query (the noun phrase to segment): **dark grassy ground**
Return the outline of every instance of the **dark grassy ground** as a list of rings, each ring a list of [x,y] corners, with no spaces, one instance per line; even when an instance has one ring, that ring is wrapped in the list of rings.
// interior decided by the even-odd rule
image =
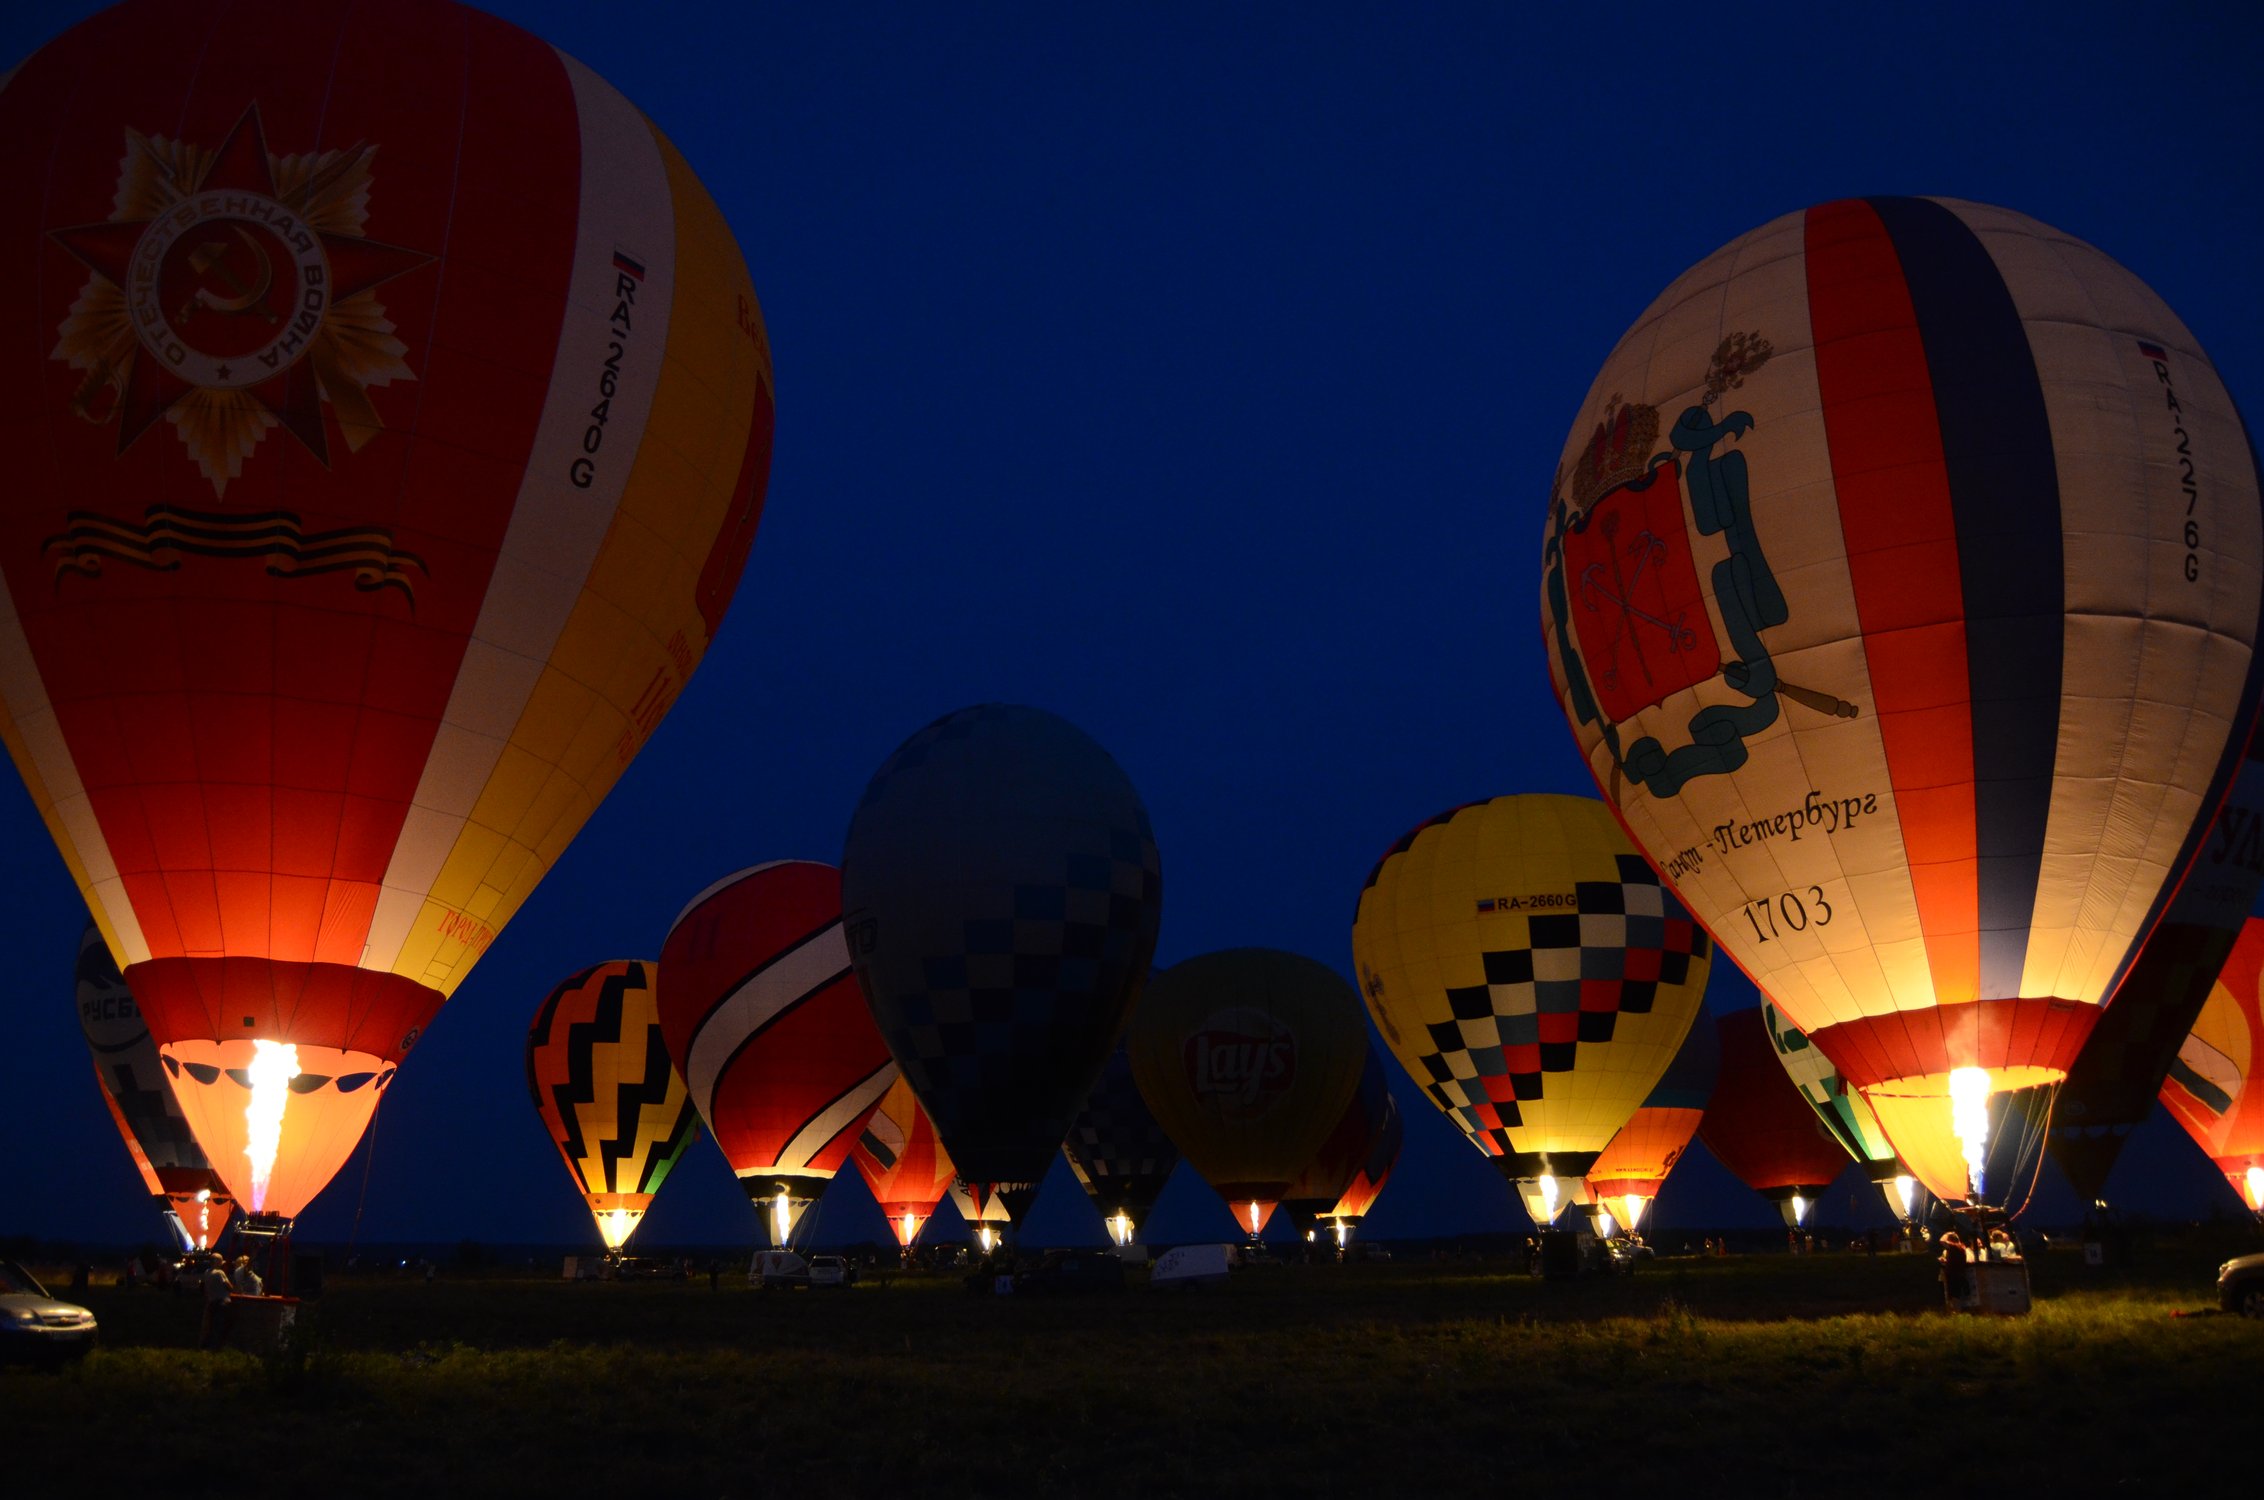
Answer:
[[[753,1293],[741,1281],[578,1285],[500,1277],[422,1281],[333,1279],[295,1357],[196,1353],[193,1301],[99,1286],[84,1298],[103,1321],[104,1345],[75,1371],[0,1375],[9,1442],[0,1488],[8,1494],[190,1494],[1055,1495],[1500,1492],[1791,1495],[2144,1492],[2201,1485],[2254,1492],[2253,1423],[2264,1381],[2264,1324],[2169,1314],[2209,1305],[2219,1245],[2158,1251],[2139,1273],[2088,1271],[2068,1252],[2039,1259],[2035,1313],[1998,1322],[1939,1313],[1931,1264],[1902,1256],[1760,1256],[1654,1263],[1628,1279],[1549,1285],[1489,1265],[1424,1263],[1252,1270],[1216,1292],[1048,1301],[967,1295],[951,1280],[909,1280],[834,1293]]]

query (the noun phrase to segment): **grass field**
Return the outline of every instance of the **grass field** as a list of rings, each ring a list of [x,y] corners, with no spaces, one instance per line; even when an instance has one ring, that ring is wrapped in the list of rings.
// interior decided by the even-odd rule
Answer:
[[[2264,1383],[2264,1323],[2169,1315],[2209,1305],[2218,1246],[2156,1253],[2142,1273],[2099,1273],[2063,1251],[2036,1262],[2037,1310],[2002,1321],[1942,1314],[1930,1263],[1910,1256],[1757,1256],[1653,1263],[1631,1278],[1544,1284],[1498,1266],[1430,1262],[1256,1269],[1207,1294],[1148,1291],[1077,1301],[978,1297],[943,1279],[872,1280],[846,1293],[750,1291],[741,1281],[578,1285],[531,1279],[333,1280],[299,1349],[288,1357],[196,1353],[193,1300],[98,1286],[85,1295],[103,1323],[104,1345],[73,1371],[0,1375],[11,1442],[0,1484],[9,1495],[142,1494],[1101,1495],[1489,1492],[1573,1486],[1594,1494],[1816,1496],[2254,1489],[2253,1418]]]

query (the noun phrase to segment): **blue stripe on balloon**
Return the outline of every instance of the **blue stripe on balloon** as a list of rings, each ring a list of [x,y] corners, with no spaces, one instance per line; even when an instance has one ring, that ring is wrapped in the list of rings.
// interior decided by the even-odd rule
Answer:
[[[2019,997],[2039,878],[2055,770],[2062,684],[2065,603],[2060,504],[2049,420],[2039,375],[2017,308],[1989,251],[1956,213],[1931,199],[1870,198],[1893,243],[1915,308],[1933,389],[1959,549],[1972,703],[1980,937],[1979,998]]]

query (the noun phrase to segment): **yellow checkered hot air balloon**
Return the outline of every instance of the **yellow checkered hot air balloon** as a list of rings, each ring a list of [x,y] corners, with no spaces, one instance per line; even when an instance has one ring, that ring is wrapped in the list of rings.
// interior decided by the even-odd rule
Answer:
[[[616,959],[582,971],[553,990],[534,1018],[527,1044],[528,1084],[536,1106],[587,1201],[609,1252],[619,1253],[696,1131],[697,1119],[685,1082],[672,1065],[663,1042],[650,963]]]
[[[1549,1223],[1607,1144],[1664,1074],[1701,1004],[1712,944],[1596,800],[1535,793],[1457,807],[1418,827],[1383,856],[1363,890],[1353,931],[1354,958],[1369,1009],[1394,1053],[1431,1099],[1514,1184],[1536,1222]]]

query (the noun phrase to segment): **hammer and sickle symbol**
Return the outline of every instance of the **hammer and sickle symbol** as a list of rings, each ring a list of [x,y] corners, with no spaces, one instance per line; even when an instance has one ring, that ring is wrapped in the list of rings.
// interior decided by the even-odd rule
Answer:
[[[175,319],[185,324],[200,307],[232,315],[255,312],[272,325],[278,316],[264,304],[275,277],[270,256],[257,240],[241,224],[233,226],[233,232],[255,259],[258,268],[256,284],[248,286],[226,261],[230,246],[226,240],[209,241],[198,246],[188,257],[191,270],[201,277],[208,272],[215,273],[233,295],[222,295],[208,286],[198,286]]]

